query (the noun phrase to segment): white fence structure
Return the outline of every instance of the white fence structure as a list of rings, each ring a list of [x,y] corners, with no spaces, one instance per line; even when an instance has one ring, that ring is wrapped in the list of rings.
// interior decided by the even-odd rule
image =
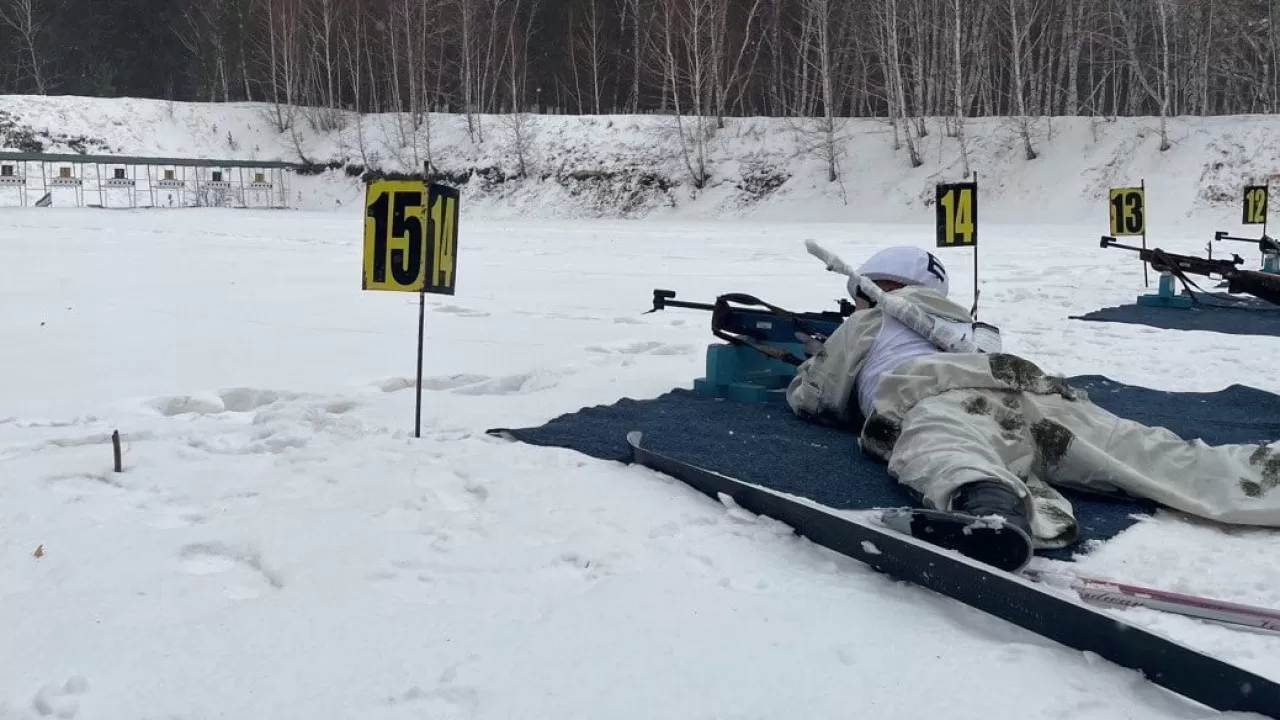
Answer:
[[[284,209],[288,207],[288,181],[301,165],[268,161],[187,159],[173,158],[0,152],[0,204],[118,208],[158,207],[227,207]]]

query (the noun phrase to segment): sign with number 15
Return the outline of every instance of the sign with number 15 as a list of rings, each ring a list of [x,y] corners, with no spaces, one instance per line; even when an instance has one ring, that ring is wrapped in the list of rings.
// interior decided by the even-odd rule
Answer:
[[[453,295],[455,290],[459,197],[458,189],[417,180],[380,180],[369,183],[366,189],[362,286],[363,290],[412,292]]]

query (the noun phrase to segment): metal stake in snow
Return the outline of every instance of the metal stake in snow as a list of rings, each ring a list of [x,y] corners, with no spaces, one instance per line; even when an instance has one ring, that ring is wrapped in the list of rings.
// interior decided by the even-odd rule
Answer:
[[[968,337],[954,330],[917,306],[900,297],[888,294],[872,281],[859,275],[856,271],[838,256],[818,244],[815,240],[808,239],[804,242],[809,253],[823,262],[829,271],[848,277],[851,294],[854,287],[860,289],[888,314],[926,338],[934,345],[945,352],[966,353],[980,352],[979,347]]]

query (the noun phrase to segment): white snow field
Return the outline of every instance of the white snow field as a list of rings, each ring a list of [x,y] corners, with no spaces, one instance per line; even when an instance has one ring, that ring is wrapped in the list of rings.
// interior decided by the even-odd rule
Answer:
[[[652,471],[487,437],[486,428],[529,426],[586,406],[691,386],[711,337],[706,313],[675,310],[643,316],[656,286],[695,300],[741,290],[796,310],[832,307],[844,284],[804,252],[803,238],[816,238],[851,261],[896,242],[932,246],[931,226],[637,221],[467,221],[462,224],[456,297],[429,296],[423,438],[412,437],[417,297],[359,290],[361,212],[275,212],[221,209],[134,211],[6,208],[0,225],[0,718],[154,719],[755,718],[1198,718],[1212,714],[1105,661],[1071,650],[812,545],[773,522],[736,512]],[[1097,248],[1097,223],[1068,226],[983,225],[981,317],[1002,327],[1007,348],[1065,374],[1096,373],[1157,388],[1211,390],[1237,382],[1280,391],[1273,367],[1280,339],[1182,332],[1066,320],[1068,315],[1130,300],[1142,290],[1141,264],[1123,252]],[[1220,529],[1161,515],[1126,532],[1079,565],[1098,576],[1280,608],[1280,535]],[[1136,609],[1123,616],[1268,677],[1280,678],[1280,639]],[[1217,224],[1182,224],[1161,238],[1165,248],[1198,252]],[[944,251],[958,298],[971,298],[969,250]],[[111,431],[122,433],[124,473],[112,473]]]
[[[932,186],[960,176],[958,148],[936,120],[912,169],[883,121],[853,120],[841,127],[842,183],[832,183],[791,120],[730,119],[708,145],[710,185],[694,192],[669,118],[528,116],[521,148],[504,118],[480,117],[483,137],[469,138],[463,117],[434,114],[416,130],[389,116],[349,117],[340,132],[315,132],[300,114],[292,132],[279,132],[266,105],[0,96],[0,149],[16,148],[24,127],[49,151],[298,161],[416,170],[426,158],[464,184],[457,296],[429,296],[422,439],[412,437],[417,297],[360,291],[361,184],[341,170],[290,182],[290,211],[74,209],[56,192],[53,208],[18,208],[12,187],[0,193],[0,720],[67,717],[80,720],[590,718],[1186,719],[1213,714],[1102,660],[1063,647],[800,540],[778,524],[729,509],[653,471],[490,438],[486,428],[531,426],[590,405],[657,396],[702,374],[710,316],[680,309],[645,316],[657,286],[703,301],[725,291],[749,292],[793,310],[832,308],[845,284],[803,251],[811,236],[853,262],[897,242],[932,247]],[[1257,234],[1238,225],[1240,188],[1276,174],[1280,118],[1256,116],[1170,120],[1171,151],[1158,152],[1154,118],[1036,120],[1037,161],[1025,161],[1004,119],[969,121],[971,164],[981,175],[981,319],[1001,325],[1006,347],[1064,375],[1093,374],[1165,390],[1215,390],[1237,382],[1280,393],[1274,367],[1280,339],[1165,330],[1066,319],[1143,293],[1141,263],[1124,251],[1099,249],[1108,188],[1146,181],[1152,245],[1199,255],[1215,229]],[[1280,533],[1224,529],[1163,514],[1132,528],[1076,564],[1091,575],[1280,609]],[[1280,638],[1131,609],[1122,616],[1268,677],[1280,679]],[[958,299],[970,301],[971,251],[944,251]],[[124,473],[112,473],[111,434],[122,434]],[[484,180],[513,172],[524,152],[529,179]]]

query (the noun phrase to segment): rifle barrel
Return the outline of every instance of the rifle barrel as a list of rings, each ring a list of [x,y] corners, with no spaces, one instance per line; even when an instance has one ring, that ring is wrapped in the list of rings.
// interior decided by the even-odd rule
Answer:
[[[1101,248],[1114,247],[1123,249],[1136,251],[1141,253],[1146,251],[1144,249],[1137,246],[1123,244],[1118,242],[1114,237],[1108,236],[1103,236],[1101,242]]]
[[[1269,240],[1265,238],[1252,238],[1240,237],[1220,234],[1215,236],[1215,240],[1221,240],[1241,242],[1245,242],[1260,245],[1265,243]]]
[[[691,309],[706,310],[710,311],[715,309],[713,304],[688,301],[670,300],[664,300],[662,305],[669,307],[675,307]]]

